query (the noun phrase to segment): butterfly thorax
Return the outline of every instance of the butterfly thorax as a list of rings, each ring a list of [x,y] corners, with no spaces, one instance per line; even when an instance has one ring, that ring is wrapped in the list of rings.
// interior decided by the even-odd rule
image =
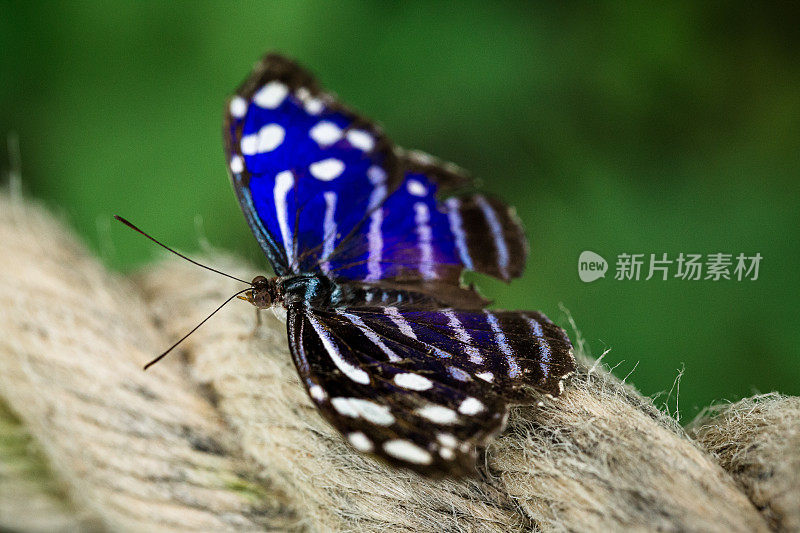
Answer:
[[[335,305],[337,299],[336,295],[341,291],[334,281],[323,275],[315,273],[301,273],[282,277],[275,279],[282,298],[283,305],[287,308],[307,307],[322,308],[327,308]]]
[[[341,290],[335,282],[323,275],[312,273],[300,273],[290,275],[267,278],[263,276],[258,276],[253,279],[251,289],[245,293],[244,298],[253,305],[261,309],[271,308],[280,305],[287,308],[292,308],[309,306],[317,308],[327,308],[337,305],[341,300]]]

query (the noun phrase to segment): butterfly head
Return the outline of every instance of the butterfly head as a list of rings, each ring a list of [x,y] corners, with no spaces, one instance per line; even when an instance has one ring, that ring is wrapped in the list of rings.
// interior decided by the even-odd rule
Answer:
[[[268,308],[281,300],[281,296],[277,282],[277,278],[270,279],[263,276],[257,276],[251,281],[252,288],[244,294],[244,298],[253,305],[259,308]]]

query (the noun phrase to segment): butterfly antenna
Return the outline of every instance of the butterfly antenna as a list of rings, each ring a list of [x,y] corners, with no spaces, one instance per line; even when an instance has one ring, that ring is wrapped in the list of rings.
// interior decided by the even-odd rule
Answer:
[[[142,230],[126,219],[118,215],[114,215],[115,219],[144,236],[158,245],[172,253],[198,266],[208,270],[249,285],[252,285],[252,283],[241,279],[200,263],[186,256],[167,246]]]
[[[237,292],[230,297],[213,311],[204,319],[185,335],[157,357],[149,362],[144,366],[144,370],[146,370],[153,365],[158,362],[171,352],[175,348],[199,328],[215,314],[236,297],[252,289],[248,288]]]

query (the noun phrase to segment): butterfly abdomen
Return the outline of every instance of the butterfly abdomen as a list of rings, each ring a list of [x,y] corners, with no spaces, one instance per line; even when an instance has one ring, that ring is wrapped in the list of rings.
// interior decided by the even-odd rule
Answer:
[[[413,305],[417,306],[422,305],[438,306],[442,305],[433,295],[417,291],[413,291],[378,285],[365,285],[347,284],[342,286],[341,299],[336,304],[347,305],[394,306]]]
[[[350,283],[340,284],[326,276],[313,273],[309,273],[280,278],[279,289],[286,307],[309,305],[315,308],[326,309],[344,306],[361,306],[365,305],[374,306],[421,305],[436,306],[442,304],[430,294],[377,285],[361,285]]]

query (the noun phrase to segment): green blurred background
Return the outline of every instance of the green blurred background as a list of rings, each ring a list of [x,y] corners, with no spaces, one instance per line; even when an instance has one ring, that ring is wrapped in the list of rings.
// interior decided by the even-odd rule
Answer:
[[[278,3],[194,2],[0,3],[0,133],[20,136],[24,189],[65,215],[109,266],[126,270],[155,259],[159,250],[109,218],[114,212],[127,216],[163,240],[186,251],[197,250],[204,235],[213,246],[232,251],[259,265],[265,264],[234,199],[222,155],[221,122],[223,102],[263,52],[274,48],[300,59],[348,103],[382,123],[392,139],[404,146],[422,149],[470,169],[492,191],[516,205],[531,237],[533,252],[525,277],[509,286],[478,277],[479,286],[502,307],[541,309],[567,327],[559,302],[570,310],[595,356],[610,347],[605,360],[633,382],[648,395],[670,390],[680,368],[684,368],[679,399],[684,421],[711,402],[775,390],[800,394],[798,275],[800,104],[797,15],[765,4],[733,3],[606,4],[442,3],[290,2]],[[764,257],[758,281],[614,281],[614,257],[622,253],[760,253]],[[612,263],[607,278],[586,285],[577,276],[577,257],[584,250],[594,250]]]

